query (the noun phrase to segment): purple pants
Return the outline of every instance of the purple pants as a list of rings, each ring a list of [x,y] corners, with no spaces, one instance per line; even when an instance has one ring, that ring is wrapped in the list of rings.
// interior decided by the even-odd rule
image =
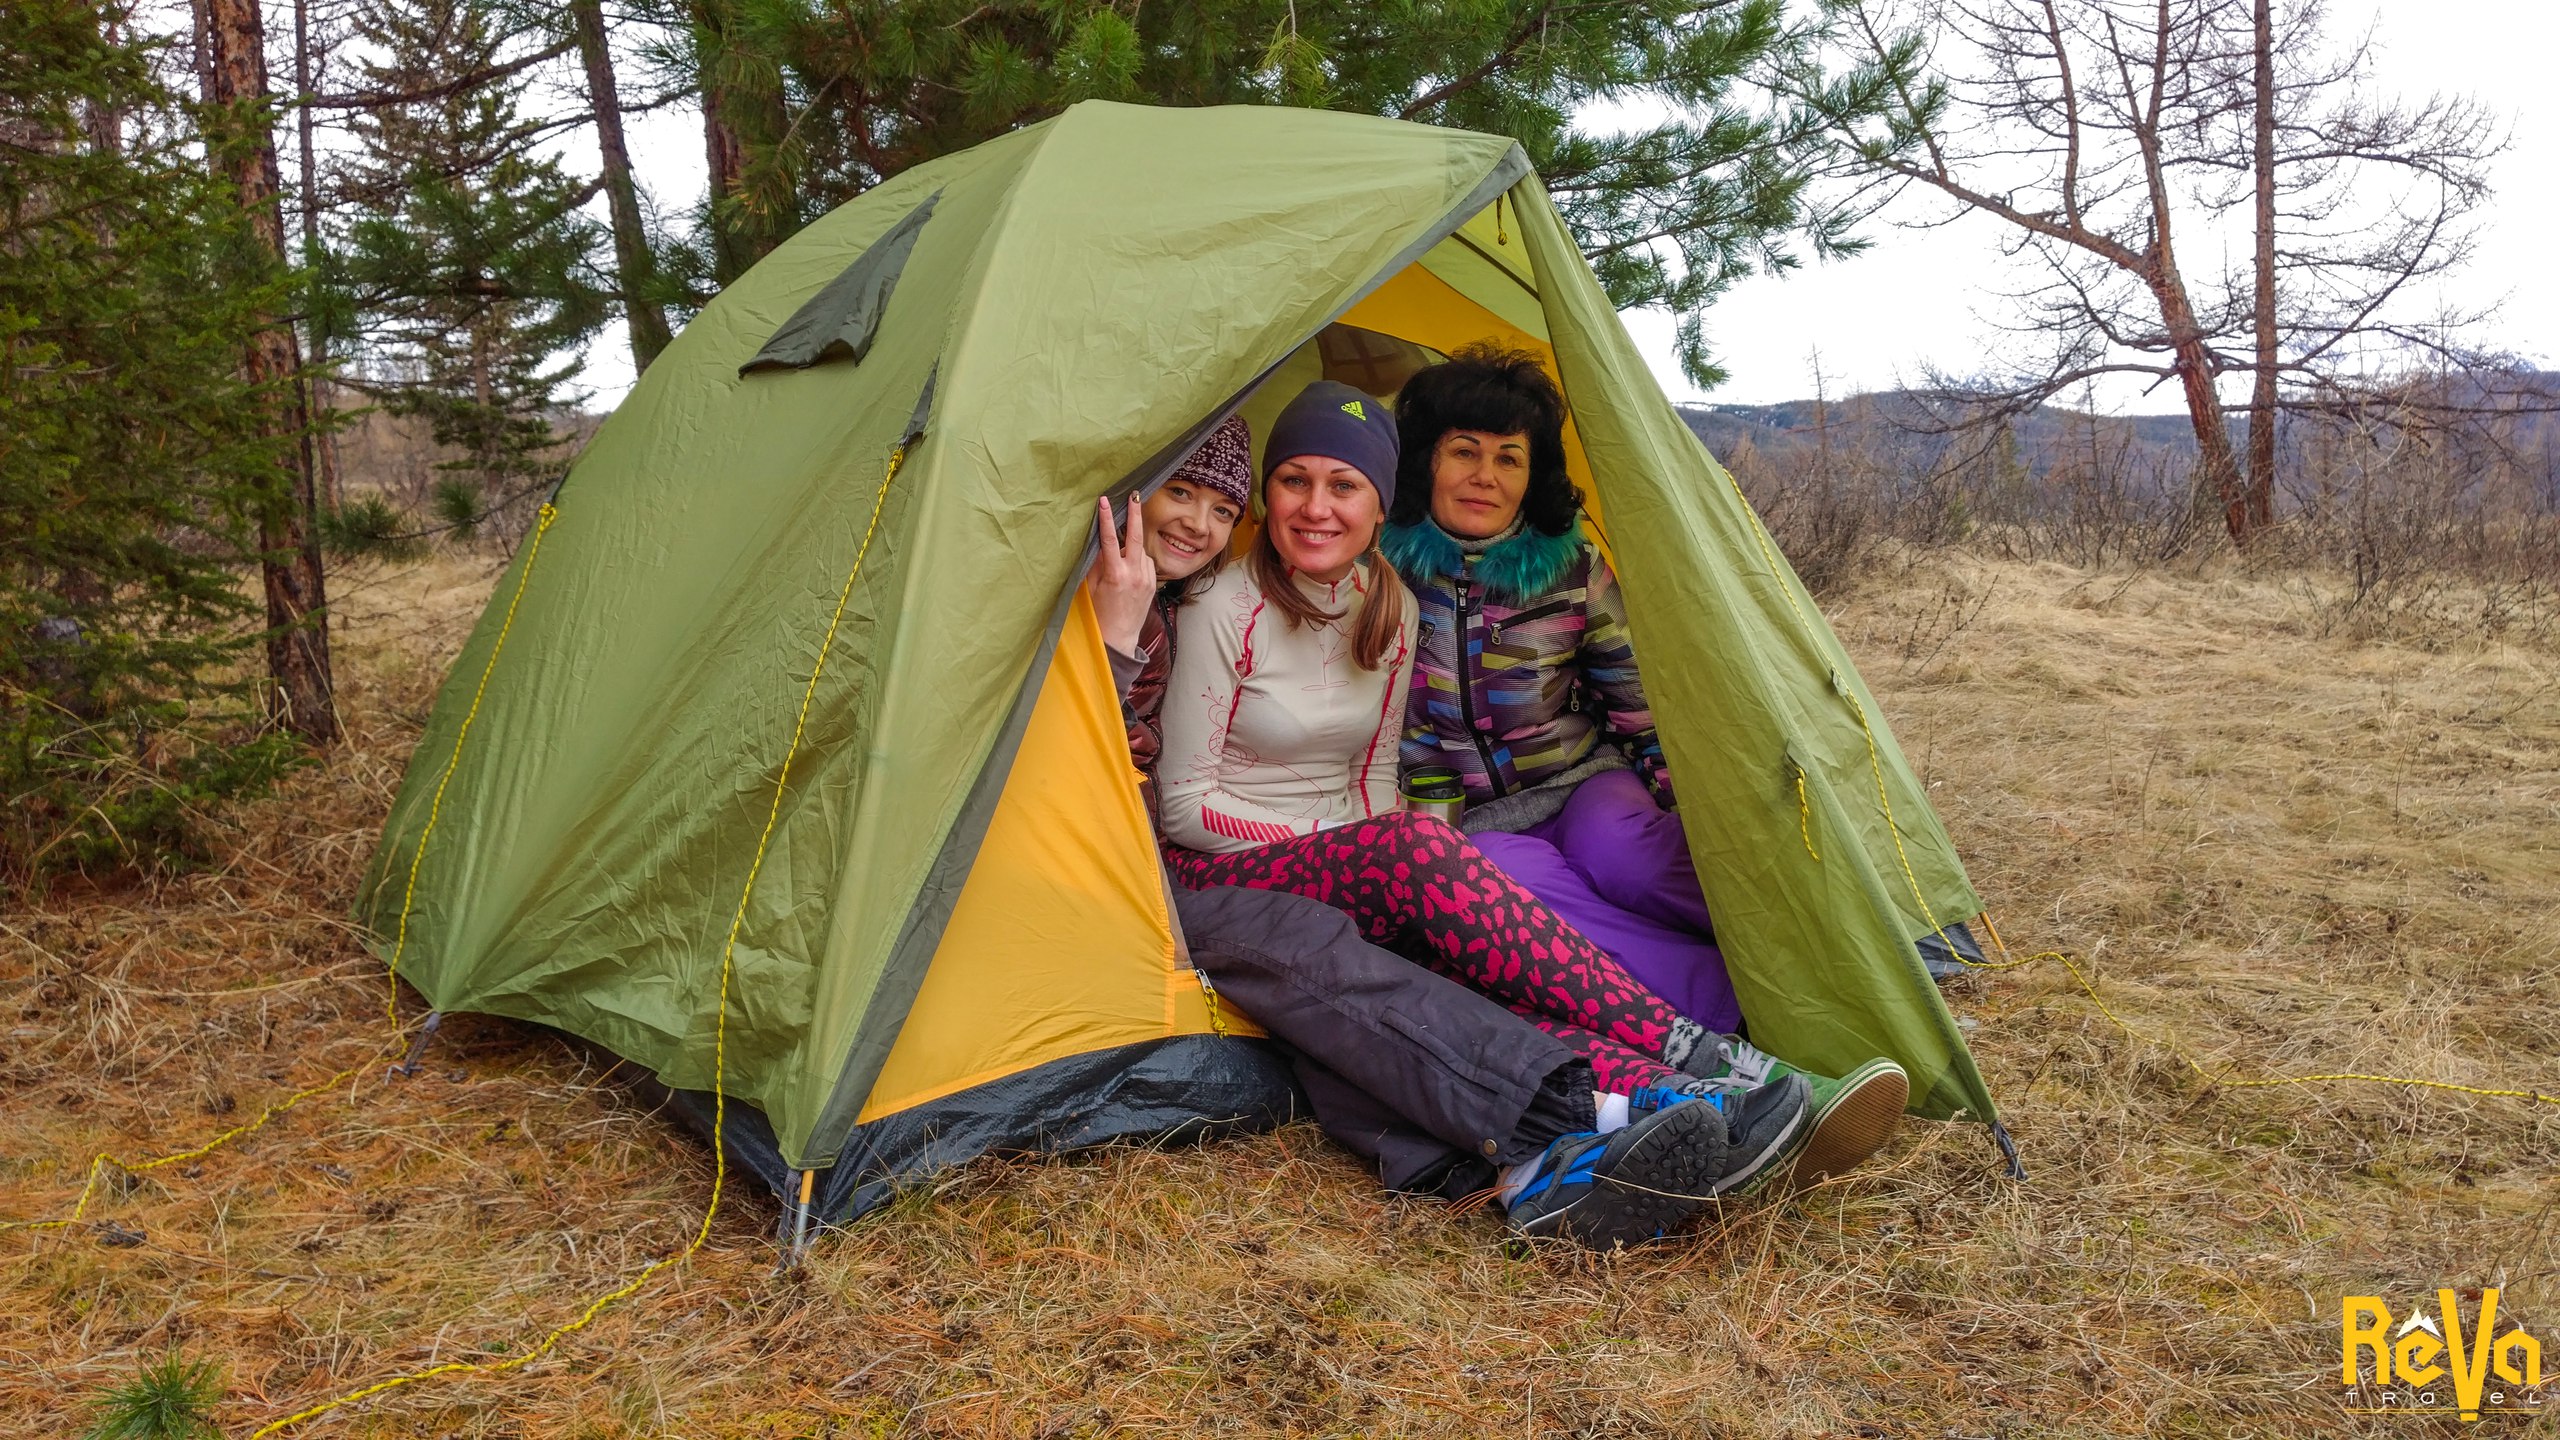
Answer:
[[[1478,833],[1469,837],[1500,868],[1680,1013],[1717,1032],[1733,1032],[1742,1020],[1723,957],[1711,939],[1712,927],[1678,814],[1657,807],[1641,780],[1630,771],[1608,771],[1581,782],[1558,815],[1522,833]]]

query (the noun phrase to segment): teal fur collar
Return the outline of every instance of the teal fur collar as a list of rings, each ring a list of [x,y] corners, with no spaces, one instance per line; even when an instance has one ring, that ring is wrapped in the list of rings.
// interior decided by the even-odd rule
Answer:
[[[1579,525],[1561,535],[1548,535],[1524,524],[1513,536],[1491,543],[1479,555],[1473,572],[1495,602],[1517,608],[1551,589],[1564,577],[1583,548]],[[1465,553],[1457,540],[1427,518],[1412,525],[1389,525],[1382,540],[1382,550],[1400,573],[1419,584],[1432,577],[1454,577],[1461,572]]]

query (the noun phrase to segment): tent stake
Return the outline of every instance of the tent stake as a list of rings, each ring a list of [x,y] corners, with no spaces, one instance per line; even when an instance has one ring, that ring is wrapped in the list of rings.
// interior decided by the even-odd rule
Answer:
[[[2027,1177],[2017,1145],[2003,1124],[1995,1121],[1991,1127],[1992,1137],[2006,1158],[2007,1164],[2007,1178],[2022,1183]]]
[[[782,1269],[796,1269],[806,1252],[808,1227],[812,1207],[815,1173],[814,1169],[801,1171],[801,1184],[791,1238],[783,1258]]]
[[[423,1053],[440,1028],[442,1017],[441,1011],[429,1011],[402,1061],[391,1068],[392,1072],[405,1078],[412,1077],[417,1073]]]

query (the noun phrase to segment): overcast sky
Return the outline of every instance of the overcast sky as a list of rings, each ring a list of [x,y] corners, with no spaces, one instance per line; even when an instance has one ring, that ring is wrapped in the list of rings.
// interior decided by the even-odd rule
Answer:
[[[1672,357],[1670,317],[1631,311],[1625,321],[1675,400],[1770,403],[1811,395],[1816,353],[1832,395],[1886,388],[1917,377],[1931,361],[1959,371],[1997,343],[2005,263],[1998,251],[2001,227],[1974,217],[1926,230],[1895,222],[1941,217],[1945,209],[1913,194],[1872,224],[1873,249],[1859,258],[1746,281],[1727,294],[1706,317],[1712,342],[1733,378],[1710,394],[1687,385]],[[2381,84],[2398,97],[2467,92],[2506,117],[2513,143],[2497,163],[2477,259],[2449,288],[2454,307],[2494,309],[2498,319],[2487,340],[2549,367],[2560,362],[2560,106],[2552,64],[2560,52],[2560,9],[2545,0],[2335,0],[2337,33],[2373,24]],[[670,210],[698,200],[704,181],[698,113],[672,108],[634,120],[633,147],[644,185]],[[599,337],[585,377],[598,408],[616,401],[631,379],[626,340],[618,323]],[[2114,409],[2175,411],[2175,396],[2126,393],[2109,398]],[[2219,267],[2224,256],[2187,254],[2185,267],[2198,275]]]

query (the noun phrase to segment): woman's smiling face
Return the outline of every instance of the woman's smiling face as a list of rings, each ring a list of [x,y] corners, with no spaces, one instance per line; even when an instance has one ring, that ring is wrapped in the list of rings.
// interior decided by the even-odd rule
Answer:
[[[1167,481],[1142,503],[1141,516],[1145,548],[1155,565],[1159,583],[1191,577],[1224,550],[1241,515],[1241,507],[1222,492],[1187,480],[1176,479]]]
[[[1460,538],[1483,539],[1503,533],[1520,513],[1530,476],[1530,447],[1527,433],[1502,434],[1454,428],[1439,439],[1432,456],[1431,518],[1445,531]]]
[[[1330,583],[1341,579],[1376,540],[1383,516],[1380,494],[1363,471],[1333,458],[1311,455],[1288,458],[1273,468],[1265,483],[1265,502],[1269,512],[1267,528],[1277,555],[1292,568],[1314,580]]]

